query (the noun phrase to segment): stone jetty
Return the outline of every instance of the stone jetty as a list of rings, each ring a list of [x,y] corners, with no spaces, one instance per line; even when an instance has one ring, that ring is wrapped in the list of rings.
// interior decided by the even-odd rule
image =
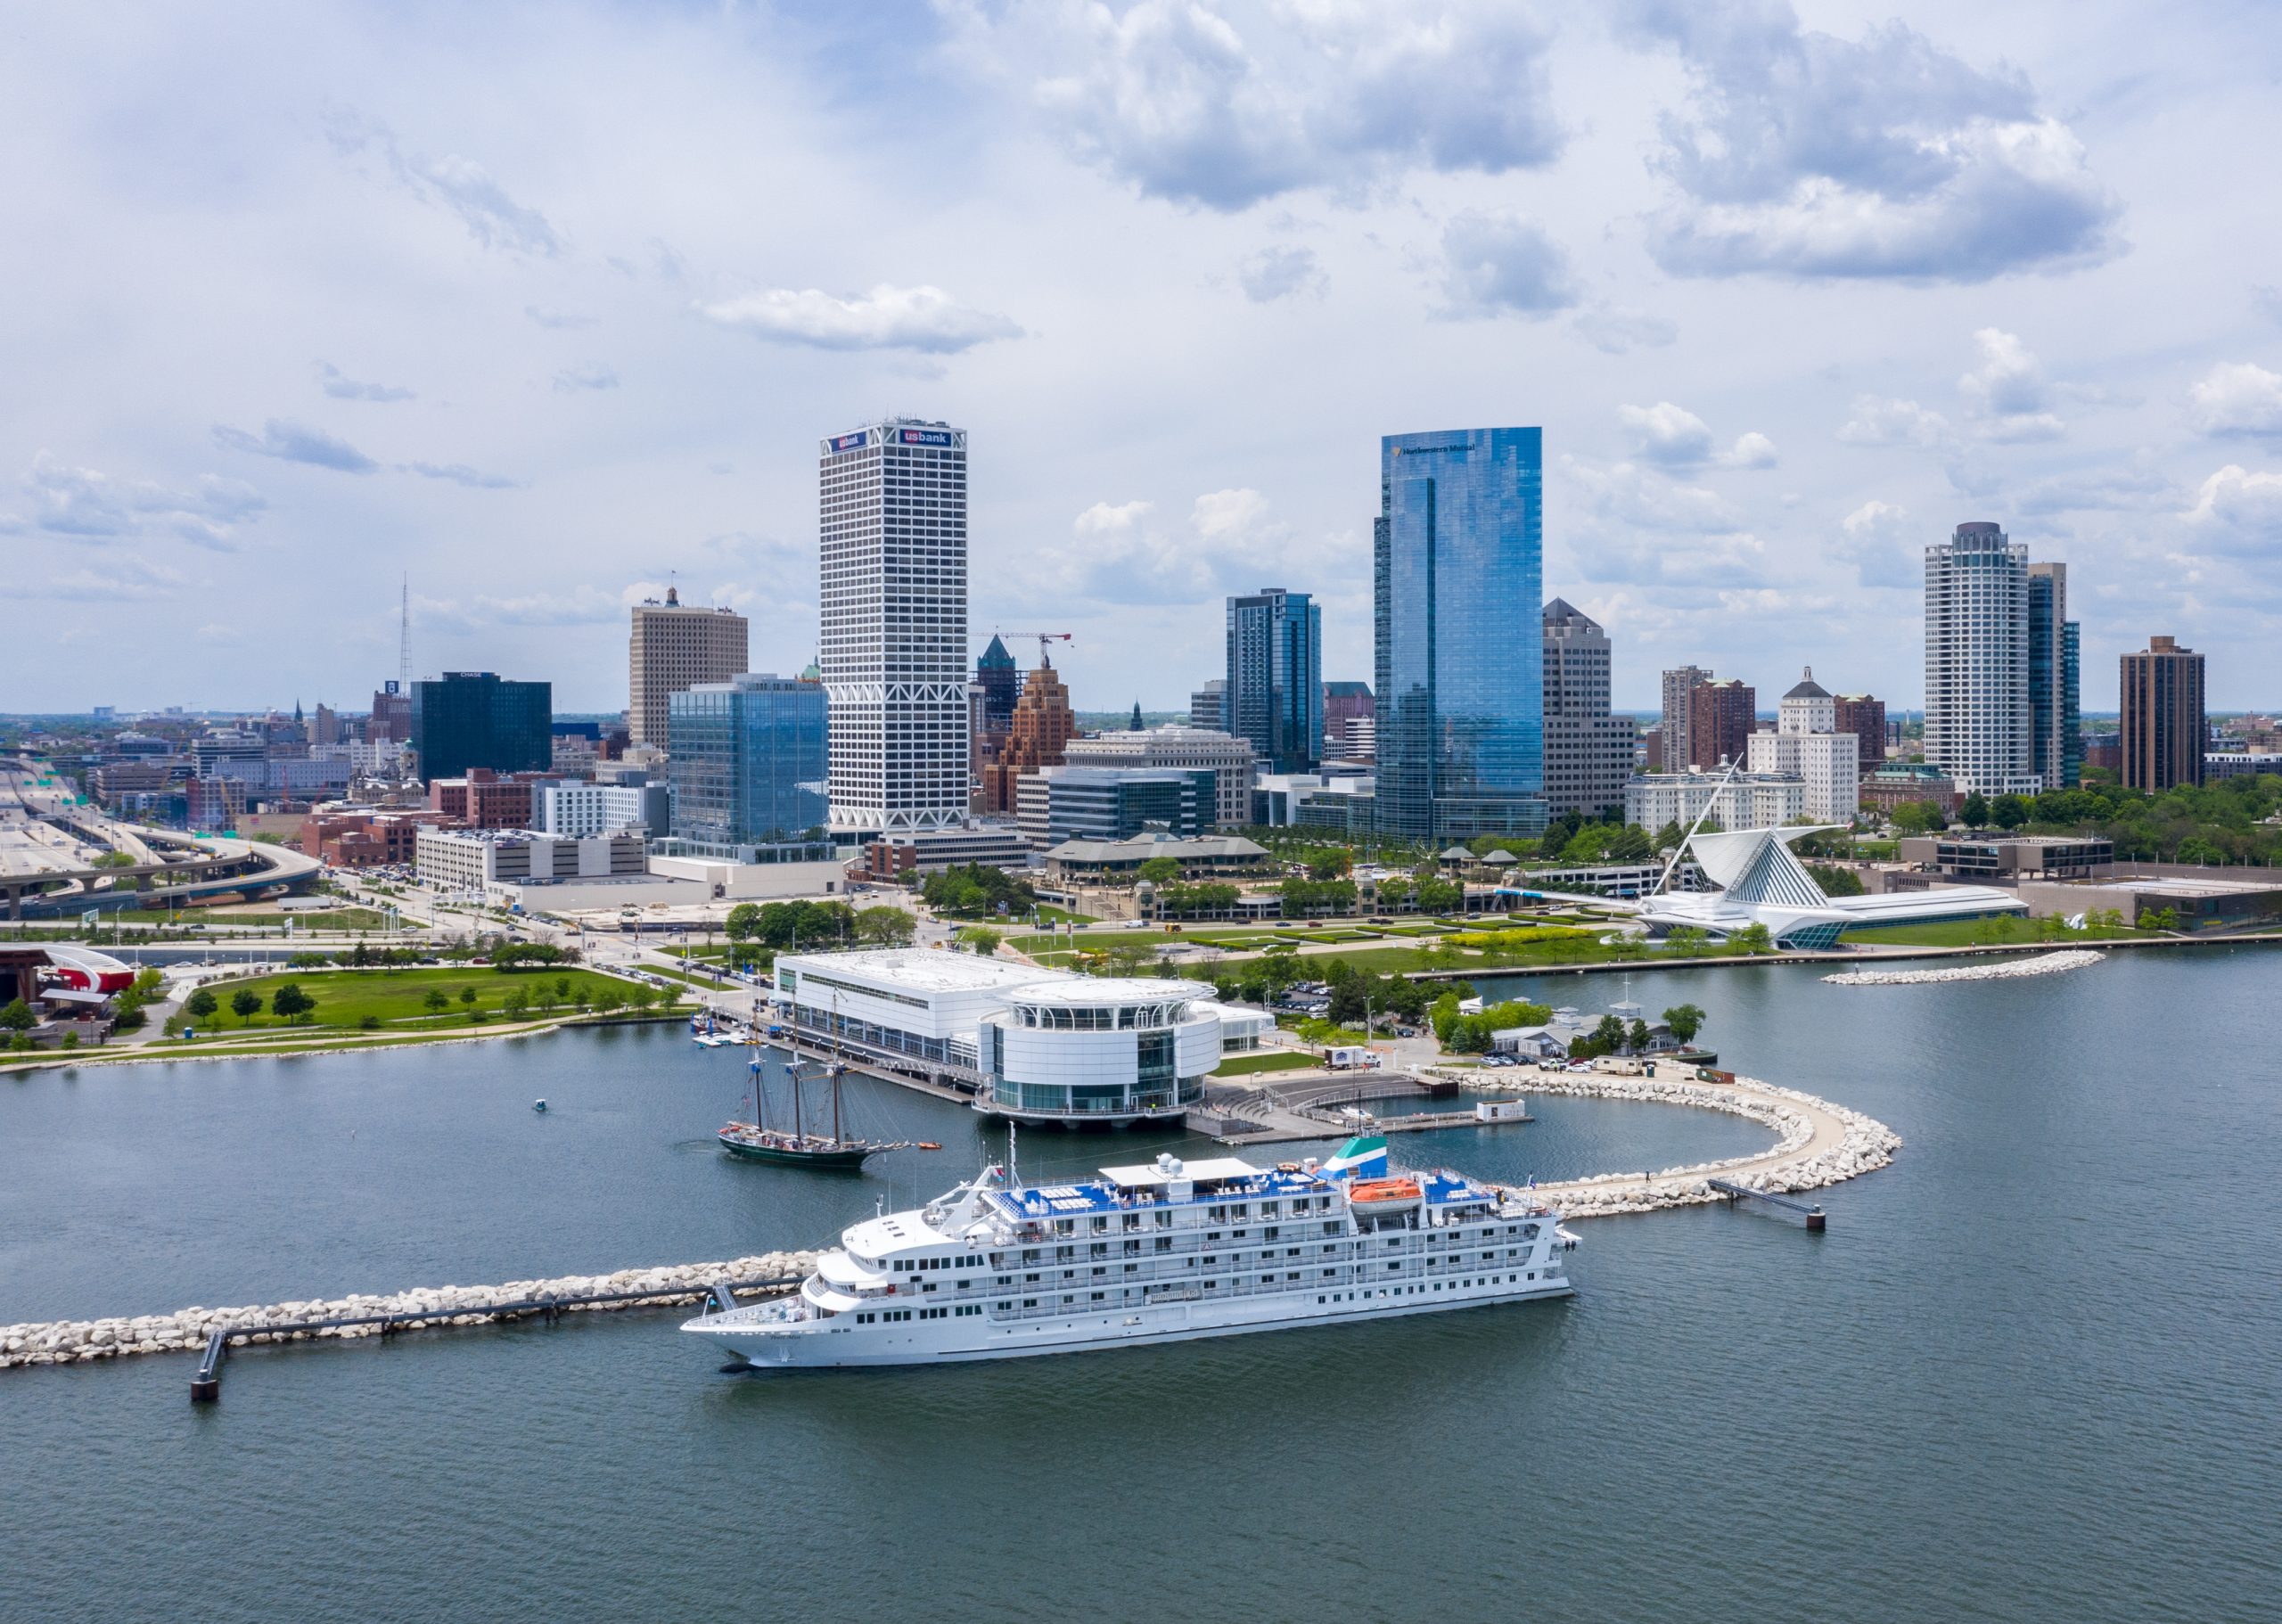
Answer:
[[[2094,949],[2071,949],[2027,958],[1939,969],[1882,971],[1866,970],[1831,974],[1821,978],[1827,983],[1849,986],[1881,986],[2013,979],[2063,972],[2100,962],[2106,955]]]
[[[777,1251],[722,1262],[623,1270],[608,1275],[516,1281],[488,1286],[445,1285],[389,1295],[359,1295],[234,1308],[189,1308],[172,1314],[0,1326],[0,1367],[64,1364],[141,1354],[200,1350],[214,1330],[247,1331],[250,1343],[373,1336],[382,1333],[378,1325],[341,1327],[311,1333],[270,1334],[259,1327],[362,1316],[390,1315],[391,1332],[488,1323],[494,1317],[480,1311],[485,1305],[610,1293],[665,1292],[685,1286],[686,1296],[650,1298],[647,1303],[565,1304],[564,1314],[701,1300],[713,1285],[803,1275],[816,1265],[814,1251]]]
[[[1659,1064],[1646,1077],[1589,1073],[1543,1073],[1527,1081],[1436,1067],[1435,1073],[1468,1087],[1547,1096],[1598,1097],[1720,1111],[1763,1124],[1779,1136],[1771,1151],[1655,1172],[1618,1173],[1535,1186],[1530,1193],[1573,1219],[1644,1212],[1723,1200],[1708,1184],[1712,1177],[1775,1194],[1826,1187],[1888,1165],[1902,1141],[1892,1129],[1867,1116],[1808,1094],[1740,1077],[1730,1084],[1695,1081],[1695,1069]],[[348,1326],[308,1333],[264,1332],[261,1326],[373,1315],[390,1316],[390,1331],[488,1324],[498,1316],[482,1311],[488,1305],[618,1292],[677,1292],[647,1303],[697,1302],[713,1285],[804,1275],[817,1264],[815,1251],[776,1251],[721,1262],[625,1270],[608,1275],[509,1282],[491,1286],[441,1286],[385,1296],[365,1295],[226,1308],[192,1308],[167,1315],[0,1326],[0,1368],[69,1364],[140,1354],[199,1350],[217,1329],[243,1332],[250,1343],[375,1335],[380,1325]],[[638,1305],[565,1305],[562,1312],[586,1312]]]

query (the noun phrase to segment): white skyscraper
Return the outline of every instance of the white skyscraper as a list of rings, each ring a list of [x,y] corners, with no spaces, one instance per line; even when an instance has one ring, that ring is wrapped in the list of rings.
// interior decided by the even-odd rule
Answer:
[[[1853,732],[1836,732],[1836,700],[1812,679],[1810,669],[1779,701],[1777,726],[1774,732],[1755,732],[1748,738],[1748,767],[1752,773],[1798,776],[1804,783],[1803,815],[1818,822],[1849,823],[1859,810],[1859,741]]]
[[[1925,751],[1926,763],[1946,770],[1962,791],[2032,793],[2042,786],[2035,772],[2030,677],[2029,562],[2025,545],[2011,543],[1995,523],[1972,522],[1958,525],[1952,537],[1925,549]]]
[[[821,627],[820,673],[829,702],[829,795],[831,824],[837,833],[896,833],[958,825],[968,810],[966,435],[944,423],[894,418],[820,443]]]

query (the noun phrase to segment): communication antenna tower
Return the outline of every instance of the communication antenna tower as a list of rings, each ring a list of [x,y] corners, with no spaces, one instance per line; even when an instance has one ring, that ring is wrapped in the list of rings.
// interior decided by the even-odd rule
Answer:
[[[399,692],[406,695],[411,693],[411,671],[408,583],[408,570],[403,576],[400,590],[399,681]]]

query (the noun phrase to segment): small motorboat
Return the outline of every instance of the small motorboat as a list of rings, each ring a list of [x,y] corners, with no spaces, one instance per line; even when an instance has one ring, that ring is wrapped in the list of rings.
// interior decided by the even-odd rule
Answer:
[[[532,1109],[535,1112],[543,1113],[546,1111],[548,1108],[547,1101],[542,1097],[534,1101]]]

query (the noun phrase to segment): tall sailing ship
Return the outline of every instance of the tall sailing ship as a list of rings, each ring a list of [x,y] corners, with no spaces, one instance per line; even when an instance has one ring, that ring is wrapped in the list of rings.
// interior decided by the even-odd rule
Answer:
[[[877,1217],[848,1227],[793,1297],[703,1315],[681,1329],[720,1345],[754,1369],[929,1364],[1079,1351],[1404,1316],[1571,1294],[1564,1255],[1576,1244],[1555,1211],[1527,1195],[1441,1170],[1390,1175],[1384,1138],[1351,1139],[1334,1158],[1262,1168],[1232,1158],[1106,1168],[1091,1182],[1027,1187],[995,1166],[917,1210]]]
[[[825,1065],[825,1074],[830,1087],[832,1122],[829,1136],[809,1130],[801,1090],[801,1061],[796,1057],[790,1062],[791,1111],[789,1125],[782,1128],[769,1126],[764,1062],[757,1050],[748,1066],[752,1082],[753,1122],[730,1120],[717,1133],[717,1141],[732,1154],[744,1159],[846,1171],[859,1170],[869,1157],[895,1150],[940,1148],[933,1142],[878,1140],[845,1136],[842,1131],[841,1079],[848,1068],[836,1061]]]

